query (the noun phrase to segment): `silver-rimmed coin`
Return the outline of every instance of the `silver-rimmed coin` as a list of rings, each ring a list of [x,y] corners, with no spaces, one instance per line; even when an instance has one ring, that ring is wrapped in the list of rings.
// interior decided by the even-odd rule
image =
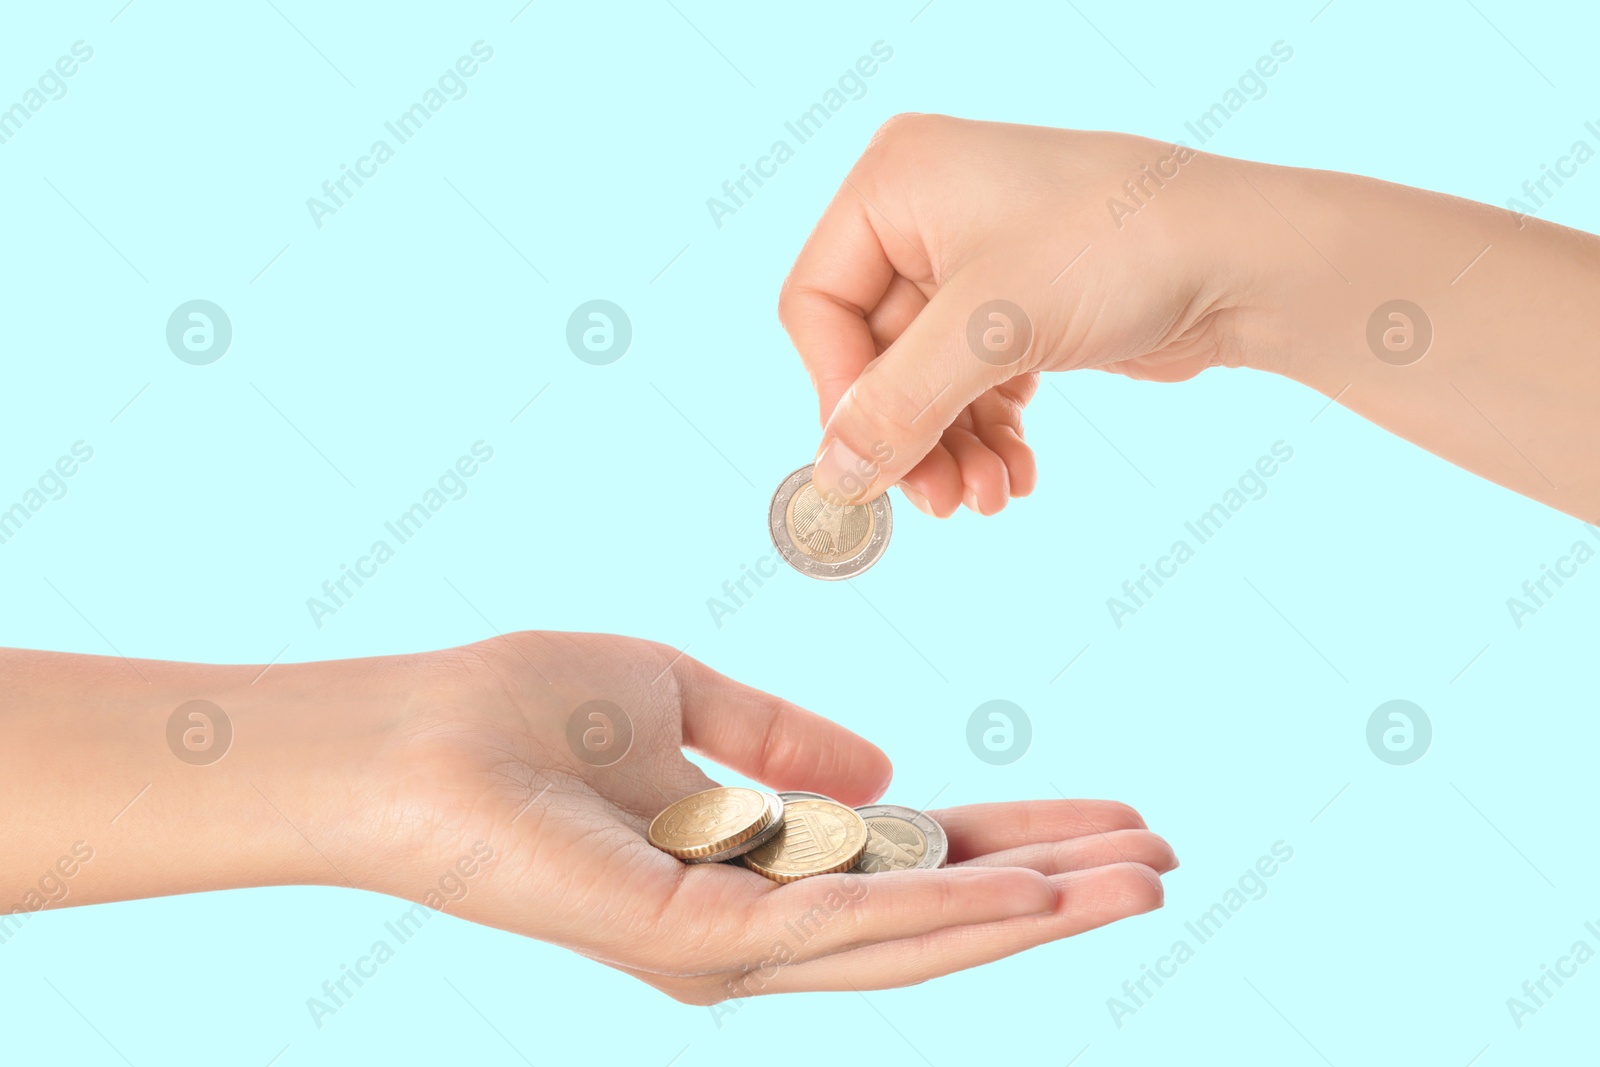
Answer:
[[[866,823],[869,831],[866,850],[854,869],[861,873],[877,873],[909,869],[935,869],[944,866],[948,853],[948,841],[946,833],[936,821],[923,812],[897,805],[880,804],[855,808]]]
[[[783,820],[784,801],[778,794],[759,791],[765,800],[770,821],[752,837],[720,851],[701,857],[683,860],[687,863],[701,863],[724,862],[735,859],[770,840],[782,829]]]
[[[804,575],[823,580],[850,579],[872,566],[883,555],[891,534],[892,514],[887,493],[864,505],[833,504],[824,500],[811,483],[812,468],[809,464],[786,477],[775,492],[769,508],[769,530],[774,544],[784,561]]]
[[[833,800],[834,799],[825,795],[813,792],[803,791],[782,791],[777,794],[786,802],[794,800],[803,799]]]

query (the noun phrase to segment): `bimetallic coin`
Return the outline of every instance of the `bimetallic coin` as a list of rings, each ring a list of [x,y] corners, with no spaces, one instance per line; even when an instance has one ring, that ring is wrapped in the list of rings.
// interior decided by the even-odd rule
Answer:
[[[811,483],[812,467],[808,465],[790,474],[778,487],[769,506],[769,532],[781,558],[804,575],[825,580],[847,579],[860,574],[877,562],[885,550],[892,530],[892,513],[886,493],[865,505],[839,505],[826,502]]]
[[[803,799],[831,800],[834,799],[818,793],[803,791],[783,791],[776,794],[786,802]]]
[[[851,809],[832,800],[820,799],[801,799],[785,803],[781,830],[771,840],[741,857],[744,865],[770,879],[785,883],[808,877],[849,870],[858,862],[866,846],[868,834],[865,822]]]
[[[708,855],[686,858],[685,863],[711,863],[731,861],[766,842],[778,833],[782,826],[782,814],[785,804],[780,794],[761,793],[766,798],[770,822],[749,839]]]
[[[776,815],[771,801],[778,799],[772,793],[740,787],[718,787],[682,798],[658,814],[648,828],[647,835],[652,845],[680,859],[693,860],[712,856],[749,841],[772,824],[783,809],[781,800],[777,800]]]
[[[945,831],[934,819],[922,812],[898,805],[870,805],[855,809],[863,819],[869,831],[868,844],[855,870],[862,873],[874,873],[910,869],[935,869],[944,866],[948,853],[948,840]]]

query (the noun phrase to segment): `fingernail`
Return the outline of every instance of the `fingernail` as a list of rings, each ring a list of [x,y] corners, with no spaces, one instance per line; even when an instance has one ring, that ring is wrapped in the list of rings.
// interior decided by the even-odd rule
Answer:
[[[972,512],[981,514],[978,503],[976,490],[970,487],[966,489],[963,499],[966,505]]]
[[[922,494],[903,483],[898,486],[908,501],[920,511],[932,517],[936,517],[933,509],[927,498]]]
[[[862,472],[875,470],[839,439],[833,438],[826,442],[816,458],[813,471],[813,483],[819,495],[827,502],[852,502],[863,494],[870,486],[870,481],[863,479]]]

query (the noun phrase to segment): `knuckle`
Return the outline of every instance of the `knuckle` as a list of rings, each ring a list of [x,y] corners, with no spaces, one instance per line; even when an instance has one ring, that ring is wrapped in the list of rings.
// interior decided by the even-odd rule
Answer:
[[[926,129],[937,116],[916,112],[902,112],[891,116],[880,125],[872,138],[871,147],[880,148],[909,139],[919,132]]]
[[[963,892],[953,880],[946,879],[939,882],[932,893],[929,903],[929,912],[942,920],[947,920],[959,913],[962,908]]]
[[[804,302],[804,296],[792,273],[785,280],[779,290],[777,306],[778,317],[781,325],[792,335],[800,316],[801,308]]]
[[[1014,833],[1015,839],[1021,842],[1037,840],[1046,835],[1042,823],[1043,818],[1038,801],[1024,802],[1017,810],[1017,823]]]
[[[837,935],[837,942],[821,947],[828,953],[845,951],[873,943],[882,938],[883,921],[885,913],[876,907],[844,907],[838,914],[843,920],[842,926]]]
[[[654,683],[660,681],[667,706],[675,709],[681,705],[686,690],[691,690],[703,672],[703,665],[697,660],[686,655],[683,650],[657,641],[640,641],[634,656],[641,668],[640,673],[651,689],[657,688]]]
[[[907,112],[894,115],[881,124],[871,139],[862,157],[870,166],[882,164],[889,161],[908,166],[921,166],[939,162],[942,154],[940,150],[950,127],[963,121],[945,115],[929,113]]]
[[[1076,839],[1050,842],[1045,848],[1046,861],[1053,872],[1070,871],[1078,869],[1083,863],[1085,849]]]
[[[910,942],[906,947],[907,963],[904,985],[919,985],[929,980],[933,975],[934,965],[938,958],[938,953],[931,942],[918,939]]]
[[[992,419],[991,428],[1008,430],[1021,437],[1023,416],[1032,392],[1028,385],[1033,376],[1030,371],[1015,377],[990,390],[983,399],[986,412]],[[1020,383],[1021,389],[1013,388],[1013,383]]]
[[[861,448],[875,441],[902,442],[917,440],[922,436],[919,424],[932,430],[943,429],[931,426],[935,420],[928,417],[930,405],[921,410],[913,397],[883,374],[867,374],[856,380],[840,406],[847,406],[862,439],[848,442],[861,455]]]
[[[767,776],[789,777],[806,757],[805,751],[788,728],[790,705],[781,698],[768,694],[762,694],[753,710],[753,718],[763,723],[762,736],[757,749],[757,764]]]

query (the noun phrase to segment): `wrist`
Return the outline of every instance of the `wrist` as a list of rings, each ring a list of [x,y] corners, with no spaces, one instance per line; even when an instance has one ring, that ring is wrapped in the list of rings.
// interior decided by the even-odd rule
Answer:
[[[1223,309],[1223,329],[1216,363],[1288,376],[1303,381],[1307,306],[1331,285],[1344,285],[1322,250],[1338,235],[1340,206],[1307,187],[1303,177],[1313,172],[1224,157],[1204,157],[1215,162],[1212,187],[1206,191],[1205,209],[1196,208],[1201,221],[1191,238],[1200,255],[1196,268],[1201,292],[1214,291],[1211,303]]]
[[[234,870],[250,884],[344,885],[403,895],[417,843],[406,836],[419,826],[414,813],[426,804],[427,777],[411,768],[412,732],[418,706],[434,699],[436,674],[425,655],[272,666],[269,670],[226,668],[227,677],[212,677],[218,696],[208,698],[228,713],[234,731],[230,751],[208,766],[189,768],[170,743],[178,792],[228,805],[223,832],[259,835],[234,855]],[[205,771],[219,771],[215,781],[205,780]]]
[[[1369,381],[1383,381],[1398,363],[1386,358],[1368,335],[1369,321],[1381,306],[1403,300],[1441,314],[1463,298],[1452,283],[1491,241],[1500,240],[1509,216],[1490,207],[1361,176],[1244,162],[1240,174],[1249,181],[1238,227],[1250,234],[1247,296],[1239,330],[1242,365],[1291,378],[1331,396]]]
[[[196,665],[31,652],[3,652],[9,710],[0,724],[0,792],[11,809],[37,814],[0,831],[0,866],[19,885],[57,862],[59,855],[92,853],[48,907],[261,885],[322,884],[377,888],[395,872],[396,780],[395,767],[405,713],[400,660],[270,666]]]
[[[1181,157],[1181,200],[1174,200],[1171,212],[1149,213],[1156,241],[1144,257],[1165,263],[1176,272],[1174,283],[1192,296],[1183,321],[1189,329],[1203,323],[1208,335],[1210,366],[1242,367],[1282,374],[1289,373],[1291,362],[1285,357],[1298,346],[1299,312],[1314,279],[1313,268],[1328,269],[1301,237],[1280,211],[1291,198],[1298,205],[1304,194],[1290,195],[1296,176],[1307,172],[1190,150]]]

